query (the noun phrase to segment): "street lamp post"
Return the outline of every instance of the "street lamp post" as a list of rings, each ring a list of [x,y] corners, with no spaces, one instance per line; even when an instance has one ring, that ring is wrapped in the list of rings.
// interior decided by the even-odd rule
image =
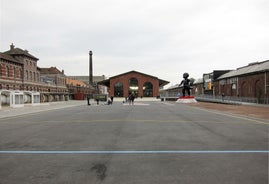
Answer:
[[[89,84],[92,85],[93,83],[93,72],[92,69],[93,71],[92,66],[92,55],[93,55],[92,51],[89,51]]]

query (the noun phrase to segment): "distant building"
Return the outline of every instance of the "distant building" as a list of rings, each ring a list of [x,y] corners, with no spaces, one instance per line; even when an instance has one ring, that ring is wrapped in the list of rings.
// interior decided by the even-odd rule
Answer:
[[[127,97],[131,93],[135,94],[138,97],[158,97],[159,95],[159,89],[165,85],[169,83],[169,82],[150,75],[135,71],[131,71],[126,73],[125,73],[114,76],[106,80],[105,80],[98,82],[99,85],[103,85],[108,87],[110,96],[119,97]]]
[[[195,81],[192,91],[192,95],[201,96],[238,101],[257,103],[269,104],[269,60],[264,61],[251,63],[246,66],[241,67],[234,70],[215,70],[210,73],[203,74],[203,79]],[[177,94],[181,93],[182,87],[176,85],[161,91],[162,97],[176,98]]]
[[[16,48],[13,44],[11,45],[10,46],[10,50],[7,51],[2,53],[0,59],[1,59],[0,70],[0,89],[13,90],[39,91],[40,87],[40,72],[37,66],[37,64],[38,58],[30,54],[27,50],[22,50],[24,49]]]
[[[175,100],[180,96],[182,96],[182,92],[183,86],[179,86],[179,84],[174,84],[176,85],[170,86],[170,87],[166,89],[162,89],[160,90],[160,94],[161,98],[166,97],[170,97],[165,99],[174,101]],[[204,83],[202,78],[195,80],[194,81],[191,91],[191,95],[199,95],[204,94],[204,88],[203,90]]]
[[[107,88],[106,86],[98,85],[97,83],[106,79],[105,76],[106,75],[101,75],[103,76],[93,76],[93,83],[92,85],[95,90],[95,93],[106,94],[107,94]],[[69,76],[67,77],[74,80],[78,80],[84,82],[85,84],[89,84],[89,76]]]
[[[229,72],[232,70],[214,70],[214,71],[209,73],[203,74],[203,94],[211,95],[215,95],[214,84],[214,83],[218,78],[219,77],[224,74]]]
[[[4,52],[0,52],[0,107],[1,109],[1,104],[10,105],[14,96],[18,93],[23,94],[24,99],[19,101],[22,103],[43,102],[60,101],[67,100],[69,96],[69,88],[67,88],[66,77],[63,70],[61,71],[55,67],[45,68],[41,68],[37,66],[38,58],[34,56],[27,51],[20,48],[16,48],[12,43],[9,50]],[[92,93],[95,93],[94,88],[90,84],[85,87],[81,88],[76,92],[82,92],[82,96],[92,95]],[[80,87],[76,86],[76,90]]]
[[[66,75],[65,77],[63,69],[62,71],[59,70],[55,67],[52,67],[48,68],[40,68],[40,79],[43,84],[42,89],[41,101],[45,101],[43,102],[50,101],[62,101],[67,98],[68,93],[65,81]]]
[[[63,100],[66,93],[67,93],[63,71],[61,73],[56,67],[46,68],[38,68],[37,63],[38,59],[27,51],[19,48],[16,48],[13,44],[10,46],[10,50],[3,53],[1,53],[0,76],[0,90],[15,91],[25,91],[25,96],[26,102],[30,102],[32,97],[26,97],[30,94],[34,92],[40,92],[41,102],[56,101]]]
[[[251,63],[246,66],[241,67],[226,73],[217,78],[214,83],[214,87],[215,95],[218,96],[225,95],[225,97],[229,97],[234,99],[239,97],[243,101],[253,102],[260,103],[264,103],[269,104],[269,60],[265,60],[267,61],[257,62]]]
[[[70,99],[79,100],[83,100],[87,98],[88,96],[92,96],[92,94],[96,93],[95,88],[88,84],[84,82],[79,80],[75,80],[68,77],[66,79],[66,85],[69,93],[69,97]]]
[[[15,59],[11,56],[7,54],[1,53],[0,54],[0,90],[21,90],[24,88],[23,77],[23,68],[24,70],[23,64],[19,61]]]

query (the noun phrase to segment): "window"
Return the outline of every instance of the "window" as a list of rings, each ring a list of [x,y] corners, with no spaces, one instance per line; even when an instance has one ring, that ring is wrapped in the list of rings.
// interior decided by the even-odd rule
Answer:
[[[14,65],[13,70],[13,77],[16,78],[16,69]]]
[[[6,66],[6,76],[9,77],[9,68],[10,67]]]
[[[143,96],[146,97],[153,97],[153,86],[151,82],[145,82],[143,86]]]
[[[29,76],[29,80],[32,81],[32,71],[30,71]]]
[[[136,78],[133,78],[129,79],[129,93],[132,93],[136,95],[137,97],[138,93],[138,88],[139,90],[138,84],[138,80]]]
[[[19,72],[19,78],[22,79],[23,77],[22,73],[23,75],[22,70],[23,69],[20,69]]]
[[[123,92],[123,84],[119,82],[118,82],[114,84],[114,96],[117,97],[123,97],[124,93]]]
[[[29,78],[29,73],[30,72],[26,71],[26,80],[30,79]]]

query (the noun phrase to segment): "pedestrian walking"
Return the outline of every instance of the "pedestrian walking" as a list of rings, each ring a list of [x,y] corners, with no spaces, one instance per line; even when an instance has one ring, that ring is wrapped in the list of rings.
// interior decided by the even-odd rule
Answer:
[[[131,104],[134,105],[134,103],[135,95],[132,93],[130,93],[128,98],[129,104],[130,106]]]
[[[111,101],[111,106],[113,103],[113,96],[110,97]]]

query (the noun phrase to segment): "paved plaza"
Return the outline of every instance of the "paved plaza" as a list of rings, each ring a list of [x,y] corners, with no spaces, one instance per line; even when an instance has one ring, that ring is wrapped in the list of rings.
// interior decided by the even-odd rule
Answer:
[[[97,105],[93,102],[89,107],[85,101],[62,102],[51,104],[44,104],[34,107],[28,107],[13,109],[3,107],[0,111],[0,184],[27,184],[46,183],[65,184],[85,183],[124,184],[161,184],[165,183],[174,184],[182,183],[187,184],[197,183],[202,184],[221,183],[226,184],[268,184],[269,121],[265,119],[236,115],[220,111],[204,109],[188,105],[157,101],[136,101],[134,106],[123,103],[119,100],[110,105]]]

